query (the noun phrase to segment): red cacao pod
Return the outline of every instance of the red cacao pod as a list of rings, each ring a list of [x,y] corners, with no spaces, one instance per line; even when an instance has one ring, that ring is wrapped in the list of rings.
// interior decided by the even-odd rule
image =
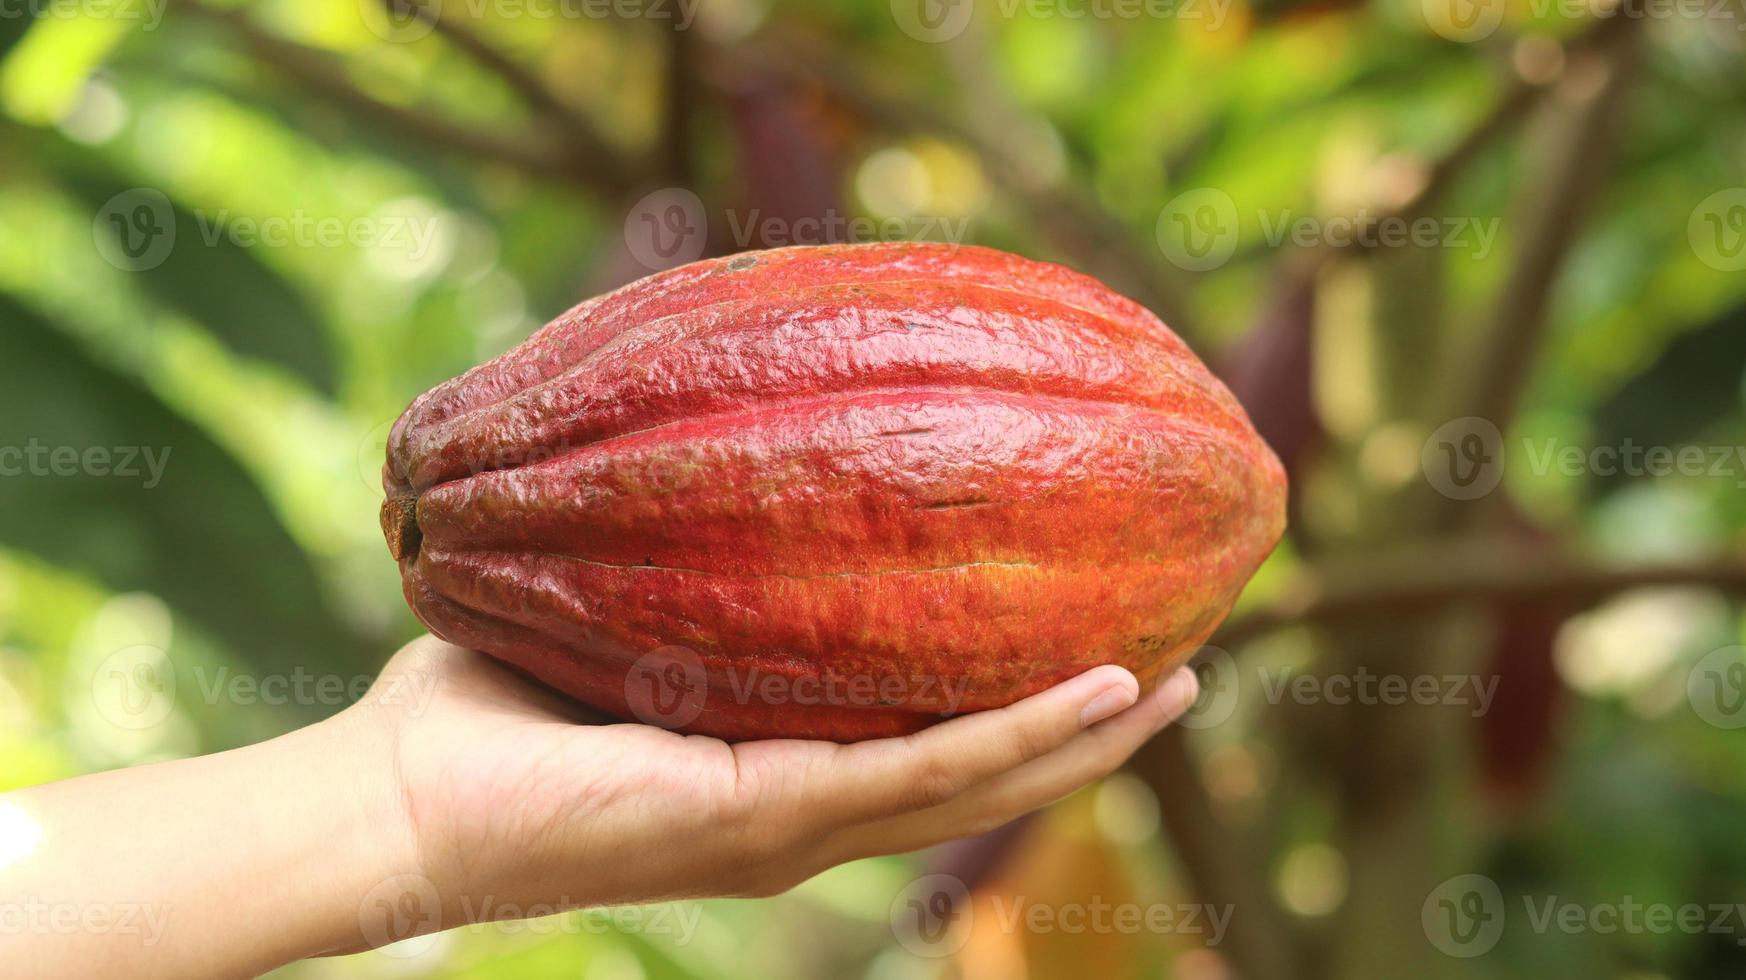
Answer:
[[[949,714],[1005,705],[1101,663],[1123,664],[1149,686],[1204,642],[1284,530],[1284,472],[1231,395],[1157,318],[1093,280],[1059,267],[980,248],[908,243],[770,250],[686,265],[579,304],[511,351],[419,397],[389,436],[383,524],[415,613],[436,635],[495,656],[590,705],[621,716],[727,738],[804,737],[848,741],[915,731]]]

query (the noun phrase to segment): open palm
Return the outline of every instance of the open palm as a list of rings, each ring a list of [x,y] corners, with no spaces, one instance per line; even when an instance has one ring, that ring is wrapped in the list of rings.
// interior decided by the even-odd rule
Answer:
[[[847,859],[912,850],[994,828],[1107,774],[1190,704],[1196,691],[1192,673],[1180,671],[1142,700],[1133,676],[1119,667],[1101,666],[1015,705],[953,719],[911,736],[844,745],[800,739],[734,743],[600,718],[477,653],[426,636],[394,657],[364,706],[390,726],[397,775],[423,872],[443,890],[445,906],[458,901],[567,907],[709,896],[774,894]]]

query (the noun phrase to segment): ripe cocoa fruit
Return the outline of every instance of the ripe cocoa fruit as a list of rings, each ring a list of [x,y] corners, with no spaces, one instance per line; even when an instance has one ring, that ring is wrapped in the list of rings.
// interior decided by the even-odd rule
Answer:
[[[420,396],[391,430],[382,523],[416,616],[437,635],[501,659],[583,702],[619,716],[727,738],[798,737],[848,741],[913,732],[948,715],[1005,705],[1103,662],[1125,665],[1149,687],[1208,637],[1284,530],[1284,472],[1231,395],[1157,317],[1091,279],[1057,266],[981,248],[908,243],[781,249],[706,261],[658,274],[574,307],[510,352]]]

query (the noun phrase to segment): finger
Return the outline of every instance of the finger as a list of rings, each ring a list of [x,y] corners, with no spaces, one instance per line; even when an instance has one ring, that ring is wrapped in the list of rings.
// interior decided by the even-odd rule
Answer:
[[[822,800],[838,824],[857,824],[941,805],[980,783],[1055,750],[1088,727],[1136,703],[1139,685],[1131,673],[1117,666],[1105,664],[1013,705],[960,717],[906,737],[860,743],[838,748],[815,798]]]
[[[839,861],[922,849],[952,839],[982,833],[1056,801],[1115,770],[1145,742],[1188,710],[1199,691],[1194,672],[1181,668],[1149,695],[1124,712],[1079,734],[1058,749],[969,790],[945,805],[868,824],[841,834]]]

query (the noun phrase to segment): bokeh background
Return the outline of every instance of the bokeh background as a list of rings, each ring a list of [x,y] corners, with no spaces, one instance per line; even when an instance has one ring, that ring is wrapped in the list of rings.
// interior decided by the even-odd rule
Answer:
[[[571,914],[530,927],[480,927],[381,952],[287,967],[283,977],[904,978],[1725,977],[1746,974],[1746,559],[1746,9],[1738,0],[1594,5],[1578,0],[804,0],[260,0],[0,0],[0,789],[256,741],[340,709],[415,629],[375,522],[386,427],[415,394],[510,345],[579,299],[698,256],[772,245],[921,238],[992,245],[1088,271],[1159,312],[1232,385],[1292,472],[1292,530],[1199,663],[1206,692],[1187,720],[1108,780],[1018,825],[938,852],[848,865],[771,902],[711,902],[642,915]]]

